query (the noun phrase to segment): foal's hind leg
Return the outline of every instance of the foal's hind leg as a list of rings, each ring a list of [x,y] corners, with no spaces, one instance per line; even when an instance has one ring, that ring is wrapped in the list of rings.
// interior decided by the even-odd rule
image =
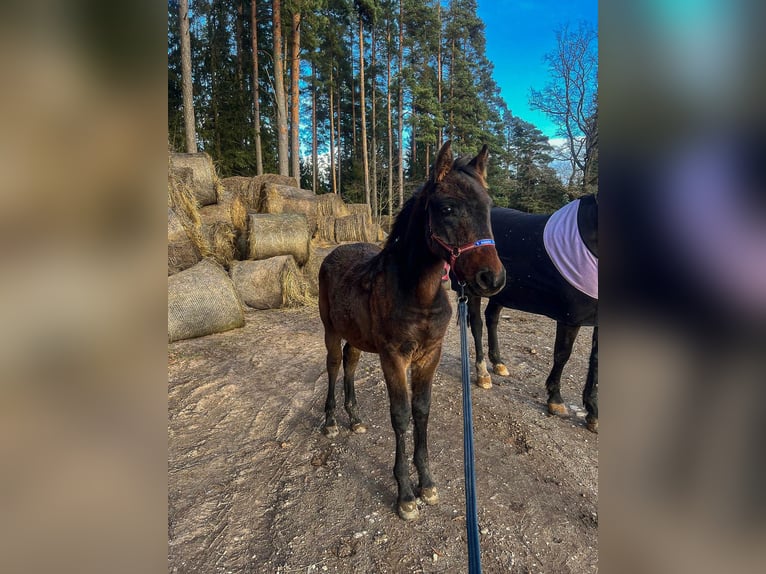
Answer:
[[[560,381],[563,369],[570,357],[575,339],[579,331],[580,327],[557,322],[557,326],[554,349],[554,361],[552,369],[546,381],[546,387],[548,394],[547,406],[550,414],[565,416],[569,413],[560,394]]]
[[[487,370],[483,352],[482,331],[483,326],[480,309],[481,307],[481,297],[469,295],[467,305],[468,311],[469,323],[475,347],[476,361],[475,366],[477,379],[476,383],[480,388],[489,389],[492,385],[491,378]]]
[[[501,311],[503,307],[490,299],[485,312],[485,317],[488,335],[489,355],[490,360],[493,364],[493,369],[494,373],[503,376],[508,376],[509,372],[500,355],[497,331]]]
[[[598,432],[598,327],[596,326],[593,331],[592,346],[586,383],[583,392],[583,402],[587,412],[586,423],[588,430],[594,432]]]
[[[324,434],[329,438],[335,437],[338,433],[338,428],[334,413],[336,404],[335,395],[335,385],[340,367],[342,358],[341,345],[341,338],[325,327],[325,343],[327,351],[327,357],[326,364],[328,376],[328,392],[325,405],[325,423],[323,430]]]
[[[345,398],[344,403],[345,409],[350,417],[351,430],[356,433],[365,433],[367,429],[360,419],[357,413],[357,402],[355,396],[354,377],[356,368],[362,352],[346,341],[343,351],[344,389],[344,394]]]

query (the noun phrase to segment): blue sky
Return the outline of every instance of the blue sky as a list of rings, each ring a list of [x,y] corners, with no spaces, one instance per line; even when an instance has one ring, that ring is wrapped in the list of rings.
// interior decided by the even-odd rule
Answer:
[[[568,22],[574,27],[581,21],[591,22],[596,28],[598,21],[598,0],[478,0],[478,14],[486,25],[487,56],[494,65],[494,77],[501,90],[501,94],[513,114],[535,125],[549,137],[555,137],[556,129],[543,113],[530,110],[528,102],[530,88],[542,89],[549,80],[547,68],[543,62],[543,56],[555,47],[555,30]]]

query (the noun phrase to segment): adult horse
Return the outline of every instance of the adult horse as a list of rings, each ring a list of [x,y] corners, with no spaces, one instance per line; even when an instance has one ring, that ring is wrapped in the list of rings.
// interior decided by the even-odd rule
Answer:
[[[507,270],[505,287],[498,293],[490,297],[485,312],[489,344],[489,357],[495,373],[506,377],[509,373],[500,355],[497,334],[497,327],[501,309],[505,307],[547,316],[557,321],[553,365],[546,382],[548,412],[565,417],[568,413],[560,393],[561,372],[570,357],[574,342],[581,326],[594,326],[588,373],[582,396],[587,413],[586,420],[587,428],[596,433],[598,428],[597,380],[598,360],[598,336],[597,315],[598,293],[598,206],[596,195],[589,195],[569,203],[553,214],[547,215],[530,214],[511,209],[492,208],[491,221],[498,253]],[[481,297],[469,294],[468,303],[470,324],[476,350],[477,385],[490,389],[492,382],[486,368],[482,347]]]
[[[375,245],[358,243],[339,246],[326,257],[319,270],[319,311],[324,327],[327,353],[328,391],[325,407],[324,433],[330,438],[339,434],[335,414],[335,384],[341,362],[344,369],[345,406],[353,432],[360,433],[367,431],[358,414],[354,388],[354,373],[362,351],[379,354],[390,402],[390,414],[396,440],[394,475],[398,485],[397,509],[400,517],[408,521],[417,517],[418,510],[406,460],[405,436],[411,415],[414,421],[414,462],[419,478],[418,493],[426,504],[438,503],[438,493],[430,473],[427,446],[427,431],[433,375],[441,357],[442,343],[452,312],[441,278],[446,261],[473,294],[490,296],[504,285],[505,272],[495,249],[489,219],[491,200],[486,190],[485,176],[488,153],[486,145],[474,159],[454,161],[449,141],[438,152],[429,180],[403,207],[382,250]],[[342,339],[347,341],[341,353]],[[410,384],[406,380],[410,367]]]

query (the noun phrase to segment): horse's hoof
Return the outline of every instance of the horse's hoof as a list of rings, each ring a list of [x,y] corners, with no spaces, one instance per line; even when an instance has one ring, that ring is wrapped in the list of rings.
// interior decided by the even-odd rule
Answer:
[[[420,498],[428,505],[436,505],[439,501],[439,496],[436,487],[428,487],[421,490]]]
[[[590,420],[586,422],[586,428],[590,431],[594,433],[598,434],[598,419],[593,419],[595,420]]]
[[[330,426],[326,426],[323,428],[323,432],[327,438],[333,438],[337,436],[339,432],[338,426],[337,425],[334,425]]]
[[[553,415],[562,416],[568,416],[569,412],[566,406],[562,403],[548,403],[547,405],[549,414]]]
[[[354,423],[351,427],[352,432],[356,434],[363,434],[367,432],[367,426],[362,423]]]
[[[500,363],[493,365],[493,372],[498,375],[503,376],[509,376],[510,373],[505,365],[501,363]]]
[[[418,518],[419,514],[419,510],[415,501],[410,501],[398,504],[398,513],[401,518],[406,521],[410,521]]]
[[[491,377],[488,375],[483,376],[477,376],[477,380],[476,384],[481,388],[486,389],[491,389],[492,385]]]

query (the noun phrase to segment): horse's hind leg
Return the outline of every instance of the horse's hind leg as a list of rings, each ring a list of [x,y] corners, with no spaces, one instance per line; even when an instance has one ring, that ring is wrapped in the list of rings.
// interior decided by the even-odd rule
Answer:
[[[549,413],[561,416],[566,416],[568,412],[560,393],[560,381],[563,369],[570,357],[575,339],[579,331],[580,327],[557,322],[554,350],[554,360],[552,369],[546,381],[546,387],[548,394],[547,405]]]
[[[361,421],[357,412],[357,402],[355,396],[355,392],[354,379],[355,371],[361,355],[361,351],[350,344],[347,341],[343,349],[344,389],[344,394],[345,398],[344,403],[345,409],[350,417],[351,430],[356,433],[363,433],[367,431],[366,427]]]
[[[501,311],[503,307],[491,299],[490,300],[485,311],[485,317],[488,335],[489,355],[490,360],[493,364],[493,369],[494,373],[503,376],[508,376],[509,372],[500,355],[497,331]]]
[[[480,310],[481,306],[481,297],[469,295],[467,304],[470,327],[475,346],[476,360],[475,366],[477,379],[476,383],[480,388],[489,389],[492,385],[491,378],[487,370],[484,358],[482,341],[483,333],[483,328],[481,314]]]
[[[587,412],[586,423],[588,430],[594,432],[598,432],[598,327],[596,326],[593,331],[592,346],[586,383],[583,392],[583,402]]]
[[[432,383],[433,377],[441,355],[441,348],[436,348],[424,358],[412,364],[411,368],[412,390],[412,413],[414,424],[414,463],[418,472],[419,479],[420,497],[426,504],[432,505],[438,503],[439,499],[437,490],[430,473],[427,443],[427,431],[430,408]]]
[[[324,434],[329,438],[335,437],[338,433],[338,428],[334,413],[336,404],[335,395],[335,385],[340,367],[342,358],[341,345],[341,337],[331,332],[325,325],[325,343],[327,351],[327,357],[326,364],[328,376],[328,392],[325,405],[325,424],[323,428]]]

